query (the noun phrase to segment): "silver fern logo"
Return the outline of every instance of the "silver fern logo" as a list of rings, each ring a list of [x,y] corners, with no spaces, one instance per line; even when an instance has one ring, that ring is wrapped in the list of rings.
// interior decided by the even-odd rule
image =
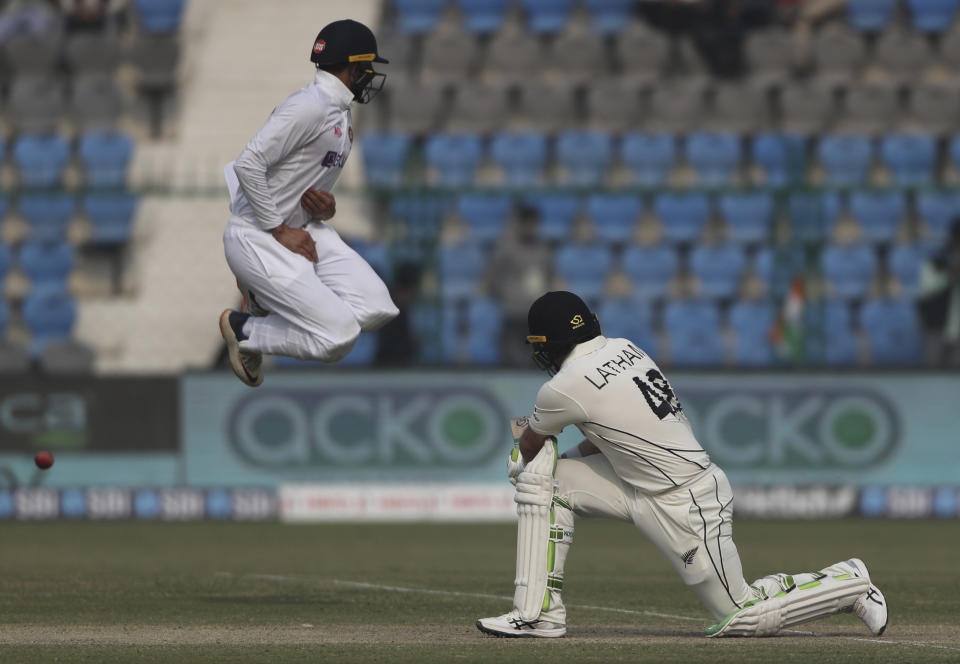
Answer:
[[[697,552],[699,547],[697,546],[681,554],[681,558],[684,563],[685,568],[692,563]]]

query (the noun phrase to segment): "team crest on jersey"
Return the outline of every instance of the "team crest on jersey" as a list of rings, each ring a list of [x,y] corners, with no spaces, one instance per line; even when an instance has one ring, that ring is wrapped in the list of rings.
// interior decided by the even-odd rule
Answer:
[[[319,54],[323,52],[326,48],[326,44],[325,40],[319,39],[315,42],[313,49],[313,53]]]
[[[335,136],[340,137],[342,137],[343,133],[341,128],[339,127],[341,126],[335,126],[334,128],[334,132]]]
[[[583,326],[584,322],[583,318],[579,313],[571,319],[570,324],[574,330],[579,328]]]
[[[324,157],[321,164],[323,167],[330,168],[342,168],[346,161],[347,155],[342,153],[338,153],[334,151],[328,151]]]

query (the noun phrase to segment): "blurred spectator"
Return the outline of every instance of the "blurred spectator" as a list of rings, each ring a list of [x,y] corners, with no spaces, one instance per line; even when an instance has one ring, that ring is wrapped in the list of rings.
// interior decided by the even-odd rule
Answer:
[[[117,28],[128,0],[58,0],[65,19],[66,30],[74,32],[91,30],[96,31]]]
[[[946,245],[922,267],[919,286],[918,309],[922,324],[930,338],[930,360],[936,365],[960,365],[960,217],[952,222]]]
[[[743,40],[748,30],[768,25],[776,19],[778,8],[776,0],[672,0],[657,2],[641,2],[640,7],[641,12],[649,22],[678,36],[688,35],[692,40],[700,57],[713,75],[726,78],[736,77],[744,73]]]
[[[503,351],[502,363],[509,366],[529,366],[532,353],[524,342],[527,334],[527,314],[530,304],[548,290],[551,255],[549,249],[539,236],[537,214],[531,207],[521,206],[514,224],[512,236],[499,243],[490,260],[487,281],[490,293],[499,303],[503,312],[503,322],[501,347]]]
[[[414,331],[411,313],[415,298],[420,286],[421,270],[418,264],[407,262],[398,264],[395,268],[391,296],[400,313],[378,332],[376,353],[374,364],[384,366],[406,366],[414,363],[418,355],[419,341]]]
[[[57,32],[61,24],[61,18],[53,5],[45,0],[9,0],[0,6],[0,47],[15,37],[46,35]]]

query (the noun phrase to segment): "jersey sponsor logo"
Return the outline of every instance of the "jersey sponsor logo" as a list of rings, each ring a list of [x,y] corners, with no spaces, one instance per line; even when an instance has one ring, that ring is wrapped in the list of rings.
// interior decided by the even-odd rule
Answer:
[[[335,136],[340,137],[342,137],[343,134],[342,130],[339,125],[334,127],[334,132]]]
[[[347,159],[347,155],[343,153],[339,153],[335,151],[328,151],[322,161],[322,166],[328,168],[343,168]]]
[[[583,326],[584,322],[583,318],[579,313],[572,318],[570,322],[572,329],[576,330]]]
[[[625,371],[632,368],[636,363],[644,358],[645,354],[638,348],[632,344],[629,344],[626,349],[617,354],[615,358],[606,362],[595,368],[596,374],[594,378],[584,374],[585,379],[598,390],[603,389],[607,384],[611,378],[621,374]]]
[[[699,547],[695,545],[695,547],[681,554],[681,560],[683,561],[685,569],[688,565],[692,564]]]
[[[313,52],[318,54],[323,52],[326,47],[326,43],[323,39],[318,39],[315,43],[313,48]]]

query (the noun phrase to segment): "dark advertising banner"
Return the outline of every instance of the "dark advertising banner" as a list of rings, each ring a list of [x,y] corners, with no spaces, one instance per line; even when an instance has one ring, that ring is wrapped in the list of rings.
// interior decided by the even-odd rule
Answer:
[[[24,453],[42,449],[54,451],[137,452],[176,451],[179,447],[178,382],[176,378],[136,378],[30,377],[5,377],[0,380],[0,453]]]

